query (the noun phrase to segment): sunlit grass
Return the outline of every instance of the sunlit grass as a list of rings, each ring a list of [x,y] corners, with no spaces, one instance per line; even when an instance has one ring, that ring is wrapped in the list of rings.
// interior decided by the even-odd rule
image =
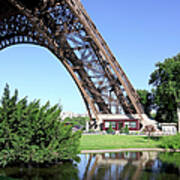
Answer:
[[[160,142],[159,138],[152,138],[148,139],[148,137],[144,136],[139,136],[121,135],[83,135],[81,139],[80,149],[83,150],[98,150],[109,149],[128,148],[157,148],[159,147],[161,142]]]

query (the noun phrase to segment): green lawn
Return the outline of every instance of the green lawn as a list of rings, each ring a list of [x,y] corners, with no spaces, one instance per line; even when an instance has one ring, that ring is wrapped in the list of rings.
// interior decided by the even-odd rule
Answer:
[[[109,149],[128,148],[158,148],[161,142],[159,138],[154,138],[148,139],[147,137],[143,136],[122,135],[83,135],[81,139],[80,150],[98,150]]]

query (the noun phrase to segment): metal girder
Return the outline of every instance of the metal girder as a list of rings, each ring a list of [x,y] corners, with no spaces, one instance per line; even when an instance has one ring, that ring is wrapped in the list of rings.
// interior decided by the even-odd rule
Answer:
[[[0,49],[6,48],[8,46],[20,43],[30,43],[46,47],[55,55],[66,68],[71,75],[78,87],[83,97],[90,116],[93,114],[98,120],[98,114],[123,113],[129,114],[136,113],[140,114],[140,118],[142,119],[143,109],[139,101],[139,98],[135,90],[131,84],[123,70],[113,55],[108,46],[98,31],[96,27],[86,12],[79,0],[38,0],[34,1],[24,0],[0,0]],[[131,104],[133,105],[136,112],[132,111]]]

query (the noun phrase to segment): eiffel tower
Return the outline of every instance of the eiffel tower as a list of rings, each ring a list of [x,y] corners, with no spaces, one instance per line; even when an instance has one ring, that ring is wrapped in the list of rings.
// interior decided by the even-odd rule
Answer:
[[[0,50],[12,45],[23,43],[29,43],[45,47],[53,53],[65,67],[72,77],[79,89],[86,105],[90,118],[95,117],[98,121],[98,114],[139,114],[139,119],[143,120],[144,111],[139,101],[138,95],[121,67],[105,41],[88,15],[80,0],[0,0]]]

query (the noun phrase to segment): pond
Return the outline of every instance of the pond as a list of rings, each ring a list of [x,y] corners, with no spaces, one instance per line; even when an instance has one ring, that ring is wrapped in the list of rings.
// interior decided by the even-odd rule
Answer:
[[[117,153],[90,154],[80,154],[79,156],[81,160],[79,163],[72,162],[72,163],[69,162],[64,164],[54,166],[50,168],[22,168],[12,168],[0,169],[0,179],[5,180],[21,179],[28,180],[118,180],[147,180],[165,180],[163,179],[172,180],[180,180],[180,153],[175,153],[141,152],[121,152]]]

